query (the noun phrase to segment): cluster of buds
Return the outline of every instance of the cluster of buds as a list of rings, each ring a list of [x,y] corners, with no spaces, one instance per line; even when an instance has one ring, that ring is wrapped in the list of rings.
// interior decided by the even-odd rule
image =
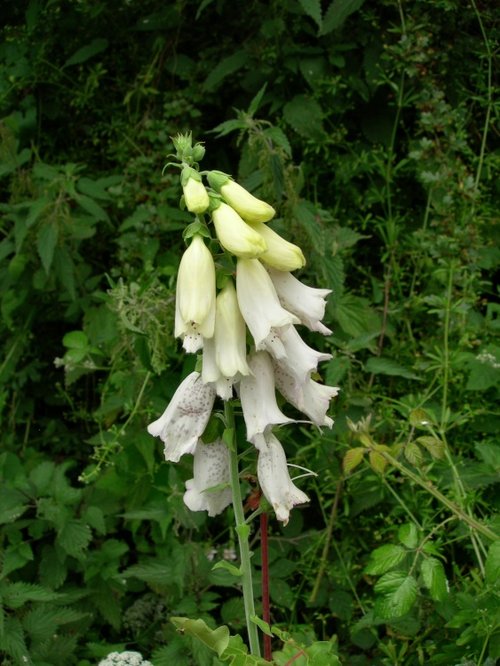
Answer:
[[[331,427],[334,421],[326,415],[331,401],[339,388],[327,386],[313,379],[320,361],[328,360],[332,355],[314,350],[301,339],[296,327],[302,325],[325,336],[332,332],[321,323],[329,290],[310,288],[291,275],[306,264],[300,247],[285,240],[266,224],[276,215],[274,208],[251,194],[227,175],[218,171],[198,172],[196,156],[205,151],[199,143],[191,148],[191,137],[183,135],[174,139],[180,164],[184,206],[197,216],[189,232],[190,244],[182,256],[178,273],[176,295],[175,336],[181,338],[185,351],[200,354],[201,366],[181,383],[162,416],[148,427],[149,434],[162,438],[166,460],[177,462],[186,453],[194,455],[194,478],[187,481],[184,501],[192,511],[206,510],[210,516],[220,513],[232,500],[229,484],[229,451],[220,437],[207,442],[206,429],[217,397],[228,401],[236,395],[240,400],[246,428],[246,439],[258,449],[257,475],[262,492],[274,509],[278,519],[286,524],[292,507],[309,499],[291,480],[283,447],[273,432],[273,427],[297,421],[283,414],[277,403],[276,390],[314,425]],[[212,221],[216,239],[212,238],[205,217]]]

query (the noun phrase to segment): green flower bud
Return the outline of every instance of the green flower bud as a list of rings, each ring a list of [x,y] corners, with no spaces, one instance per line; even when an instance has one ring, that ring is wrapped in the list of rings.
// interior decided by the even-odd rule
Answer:
[[[200,162],[203,158],[206,152],[204,147],[201,143],[197,143],[193,148],[192,155],[194,161],[196,162]]]

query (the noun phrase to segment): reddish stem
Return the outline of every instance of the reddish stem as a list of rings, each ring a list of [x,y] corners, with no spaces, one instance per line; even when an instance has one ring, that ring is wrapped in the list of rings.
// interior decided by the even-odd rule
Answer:
[[[261,550],[262,584],[262,592],[263,620],[270,626],[270,610],[269,587],[269,572],[268,549],[268,519],[266,513],[261,513],[260,518]],[[271,636],[264,634],[264,658],[268,661],[272,660]]]

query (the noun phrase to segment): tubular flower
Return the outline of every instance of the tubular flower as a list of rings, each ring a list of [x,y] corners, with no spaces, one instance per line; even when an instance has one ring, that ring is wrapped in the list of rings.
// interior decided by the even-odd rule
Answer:
[[[274,376],[271,360],[266,352],[256,352],[249,357],[249,367],[252,374],[242,378],[240,382],[240,397],[247,433],[247,440],[254,443],[257,436],[267,432],[272,425],[295,422],[282,413],[277,404],[275,391]]]
[[[203,347],[203,339],[212,337],[214,333],[215,321],[215,308],[216,292],[215,269],[213,257],[200,235],[195,235],[190,245],[183,255],[179,267],[176,294],[175,336],[183,338],[183,347],[188,352],[195,352]]]
[[[219,293],[216,300],[215,338],[215,354],[217,366],[223,376],[229,378],[234,377],[238,374],[247,376],[250,372],[246,359],[246,329],[245,322],[239,308],[234,283],[230,279]]]
[[[237,263],[236,289],[239,307],[245,321],[254,339],[255,344],[258,349],[267,337],[272,334],[272,329],[290,324],[299,324],[300,320],[281,306],[277,294],[270,277],[262,264],[257,259],[239,259]]]
[[[295,375],[280,361],[273,361],[275,380],[277,389],[288,402],[310,418],[313,423],[320,427],[324,426],[331,428],[333,424],[333,420],[326,415],[332,398],[338,395],[340,388],[328,386],[314,381],[309,376],[303,381],[299,381]]]
[[[262,254],[260,258],[263,262],[272,267],[281,271],[292,271],[303,267],[307,263],[300,247],[291,243],[283,238],[269,227],[264,224],[260,223],[251,225],[263,238],[267,246],[267,250]]]
[[[252,258],[260,255],[266,250],[267,246],[262,236],[243,220],[237,212],[232,207],[222,201],[212,212],[212,215],[217,236],[222,246],[229,252],[238,257]]]
[[[332,291],[328,289],[319,289],[310,287],[304,284],[297,279],[290,273],[269,268],[268,270],[282,306],[290,312],[299,317],[300,321],[312,331],[316,331],[325,335],[329,335],[333,332],[321,323],[323,318],[325,313],[326,303],[325,299]]]
[[[331,354],[317,351],[308,346],[301,338],[294,326],[288,325],[274,330],[274,337],[269,336],[262,344],[262,348],[264,348],[285,367],[289,369],[290,374],[296,377],[299,382],[304,382],[311,372],[316,370],[320,361],[328,360],[332,358]]]
[[[288,523],[290,511],[295,505],[310,501],[307,495],[295,486],[289,475],[286,457],[282,445],[271,432],[266,435],[258,435],[255,439],[255,446],[259,451],[257,471],[259,483],[265,496],[275,510],[276,517],[286,525]]]
[[[213,189],[220,193],[226,202],[246,221],[253,223],[263,223],[269,221],[275,215],[275,211],[273,207],[267,203],[257,198],[225,174],[215,171],[209,173],[207,177],[209,182]]]
[[[181,456],[187,453],[194,453],[198,438],[202,435],[209,420],[215,398],[215,389],[209,384],[204,384],[199,372],[193,372],[182,381],[161,417],[148,426],[148,432],[153,436],[161,438],[165,445],[164,450],[165,459],[177,463]]]
[[[232,501],[232,495],[230,487],[229,452],[226,445],[219,439],[207,445],[199,439],[194,453],[193,478],[186,481],[186,491],[183,498],[185,503],[191,511],[208,511],[208,516],[212,517],[222,512]],[[217,486],[223,486],[213,490]]]
[[[194,169],[190,167],[184,167],[181,173],[181,183],[186,207],[191,213],[200,214],[206,211],[209,206],[209,199],[208,194],[202,182],[201,175]]]
[[[202,379],[204,383],[211,383],[214,387],[217,395],[224,400],[230,400],[233,396],[233,385],[236,379],[235,377],[228,378],[223,376],[216,362],[215,338],[205,340],[203,348],[202,365]]]

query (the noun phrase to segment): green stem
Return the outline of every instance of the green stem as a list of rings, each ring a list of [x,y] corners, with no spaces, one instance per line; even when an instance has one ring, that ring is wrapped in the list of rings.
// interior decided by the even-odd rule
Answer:
[[[478,521],[473,517],[469,515],[458,505],[443,494],[429,481],[423,479],[409,469],[388,453],[380,450],[380,454],[393,466],[419,486],[423,488],[449,509],[454,515],[481,534],[489,539],[494,540],[498,539],[498,535],[492,530]]]
[[[260,646],[257,626],[251,619],[256,615],[255,610],[249,542],[250,528],[245,519],[242,500],[238,464],[238,456],[236,442],[234,413],[231,401],[226,401],[224,410],[226,425],[230,438],[227,442],[230,446],[230,471],[234,513],[240,553],[240,566],[246,622],[251,655],[260,656]]]

